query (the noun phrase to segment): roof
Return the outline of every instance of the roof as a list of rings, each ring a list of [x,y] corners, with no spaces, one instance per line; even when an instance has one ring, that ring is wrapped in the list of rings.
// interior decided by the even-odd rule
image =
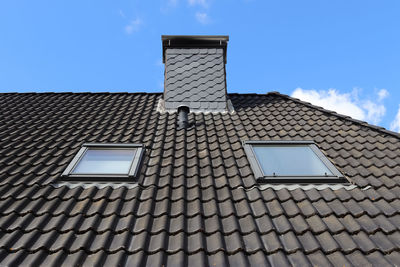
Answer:
[[[323,109],[275,92],[264,95],[229,94],[235,113],[192,113],[188,115],[192,126],[186,129],[177,129],[177,113],[158,113],[157,106],[162,94],[130,93],[99,94],[89,93],[0,94],[0,261],[2,265],[31,265],[56,266],[64,265],[189,266],[231,266],[336,265],[400,265],[400,135]],[[348,187],[331,187],[261,186],[257,184],[242,146],[243,140],[313,140],[326,155],[356,186]],[[146,150],[139,177],[135,185],[75,187],[59,184],[61,174],[84,142],[109,143],[144,143]]]

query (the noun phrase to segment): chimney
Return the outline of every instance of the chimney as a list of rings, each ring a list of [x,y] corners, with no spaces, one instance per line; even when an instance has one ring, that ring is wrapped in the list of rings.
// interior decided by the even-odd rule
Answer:
[[[228,36],[172,36],[162,35],[163,53],[163,63],[165,64],[164,101],[163,106],[166,111],[177,111],[178,108],[184,106],[189,110],[195,112],[223,112],[228,111],[228,105],[226,83],[226,72],[225,70]]]

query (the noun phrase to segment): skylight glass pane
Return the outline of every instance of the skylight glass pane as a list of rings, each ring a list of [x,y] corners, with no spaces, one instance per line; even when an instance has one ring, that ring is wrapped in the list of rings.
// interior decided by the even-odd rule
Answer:
[[[262,146],[256,145],[258,146],[253,146],[254,152],[261,166],[265,176],[318,176],[333,175],[332,173],[311,149],[308,145],[295,145],[297,146],[289,145],[268,145]]]
[[[88,149],[73,171],[71,173],[78,174],[128,174],[133,159],[136,151],[135,149]]]

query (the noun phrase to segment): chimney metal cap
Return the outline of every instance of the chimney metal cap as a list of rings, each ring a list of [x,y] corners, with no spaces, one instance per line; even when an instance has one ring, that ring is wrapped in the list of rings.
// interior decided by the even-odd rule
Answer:
[[[161,36],[163,48],[163,63],[165,63],[165,50],[168,48],[223,48],[224,52],[224,60],[226,65],[226,56],[227,44],[229,40],[229,35],[163,35]]]

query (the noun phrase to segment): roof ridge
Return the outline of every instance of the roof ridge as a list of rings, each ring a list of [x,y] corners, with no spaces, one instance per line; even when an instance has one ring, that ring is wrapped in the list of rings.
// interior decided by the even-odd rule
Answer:
[[[301,100],[279,92],[277,91],[272,91],[265,94],[268,95],[277,95],[288,99],[293,101],[304,105],[318,110],[325,113],[336,116],[336,117],[361,125],[386,134],[393,136],[400,139],[400,133],[388,130],[387,129],[383,127],[370,124],[368,122],[355,119],[349,116],[338,113],[332,110],[329,110],[324,108],[320,106],[314,105],[312,103]]]

